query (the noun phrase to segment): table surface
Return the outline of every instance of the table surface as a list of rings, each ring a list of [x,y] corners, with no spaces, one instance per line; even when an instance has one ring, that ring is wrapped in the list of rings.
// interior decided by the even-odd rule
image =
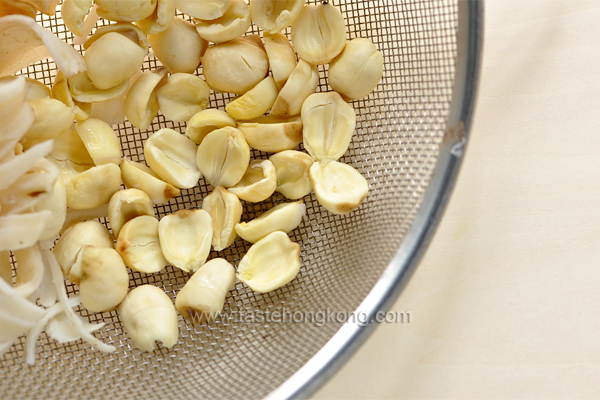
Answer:
[[[392,309],[411,312],[411,324],[382,324],[351,359],[312,399],[415,398],[600,398],[600,112],[600,1],[490,0],[485,5],[485,41],[483,69],[475,120],[464,164],[446,214],[425,257],[411,281]]]

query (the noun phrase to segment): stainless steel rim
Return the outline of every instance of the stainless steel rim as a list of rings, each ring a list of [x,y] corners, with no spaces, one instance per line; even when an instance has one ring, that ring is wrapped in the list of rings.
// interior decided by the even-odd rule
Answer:
[[[440,153],[429,185],[423,197],[421,205],[412,225],[395,256],[379,280],[355,312],[369,317],[369,323],[365,325],[349,321],[331,338],[327,344],[300,369],[266,398],[271,399],[307,398],[328,380],[350,357],[367,338],[376,325],[375,318],[377,312],[388,310],[406,285],[428,246],[441,219],[455,183],[465,151],[475,105],[483,41],[483,4],[481,0],[459,0],[458,9],[457,57],[454,87],[446,131],[440,147]]]

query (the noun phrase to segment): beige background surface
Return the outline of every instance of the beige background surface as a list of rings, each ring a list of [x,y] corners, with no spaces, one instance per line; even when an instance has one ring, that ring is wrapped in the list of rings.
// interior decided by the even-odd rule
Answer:
[[[600,398],[600,0],[587,1],[511,0],[491,0],[486,3],[484,63],[475,121],[467,154],[454,195],[430,249],[408,287],[392,309],[412,312],[412,324],[382,324],[342,370],[315,395],[313,399],[393,398]]]

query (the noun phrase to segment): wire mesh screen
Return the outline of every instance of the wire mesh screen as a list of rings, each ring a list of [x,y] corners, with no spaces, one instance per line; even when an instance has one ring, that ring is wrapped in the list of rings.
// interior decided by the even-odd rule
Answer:
[[[289,234],[300,245],[302,266],[298,277],[289,284],[269,294],[258,294],[238,282],[227,298],[223,313],[213,324],[196,327],[179,317],[180,335],[178,344],[172,349],[160,348],[151,354],[135,349],[123,329],[116,312],[89,313],[82,307],[76,311],[91,322],[104,322],[107,326],[94,334],[100,339],[117,347],[115,354],[100,353],[81,341],[62,345],[43,334],[38,342],[37,363],[28,367],[23,360],[24,337],[0,361],[0,385],[4,398],[121,398],[167,398],[188,399],[211,398],[261,398],[281,384],[314,355],[342,325],[344,321],[295,321],[295,312],[352,311],[357,307],[377,281],[397,250],[415,215],[437,157],[438,145],[445,129],[452,89],[456,54],[457,0],[343,0],[331,2],[340,8],[347,21],[349,39],[368,36],[384,55],[384,77],[376,91],[367,98],[352,103],[357,115],[356,131],[349,150],[341,160],[357,168],[368,180],[370,187],[369,197],[358,210],[346,216],[333,215],[320,206],[312,194],[306,197],[307,215],[299,228]],[[168,121],[160,113],[148,130],[141,131],[127,122],[118,127],[124,156],[143,162],[143,142],[159,128],[171,127],[183,133],[186,125]],[[130,271],[130,287],[149,283],[163,288],[173,300],[190,275],[169,266],[157,275]],[[159,217],[184,208],[197,208],[212,189],[202,178],[198,187],[182,191],[181,195],[156,208]],[[54,62],[46,61],[30,66],[24,73],[51,86],[56,70]],[[286,199],[277,194],[261,204],[244,203],[243,220],[249,220]],[[250,245],[239,238],[230,248],[209,257],[224,257],[236,266]],[[71,43],[73,38],[62,23],[59,11],[55,17],[39,17],[43,25]],[[209,107],[222,109],[233,96],[213,92]],[[257,317],[278,311],[289,318],[285,322],[263,321]],[[320,67],[321,77],[318,91],[328,91],[325,67]],[[151,51],[143,69],[155,69],[159,64]],[[254,150],[252,158],[265,159],[269,154]],[[77,287],[69,284],[67,288],[70,297],[78,292]],[[248,34],[260,32],[253,25]]]

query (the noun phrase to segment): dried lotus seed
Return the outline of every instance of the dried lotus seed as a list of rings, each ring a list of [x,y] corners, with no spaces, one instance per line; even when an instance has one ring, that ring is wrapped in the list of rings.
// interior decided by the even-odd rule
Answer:
[[[156,116],[159,110],[159,106],[156,94],[157,87],[166,79],[167,71],[164,67],[156,70],[144,72],[137,77],[129,89],[125,98],[124,108],[125,114],[131,123],[136,127],[143,130],[148,128],[153,120]]]
[[[127,266],[137,271],[147,273],[155,273],[161,271],[168,263],[161,251],[158,232],[159,222],[155,217],[144,215],[134,218],[129,221],[121,228],[116,244],[116,249],[119,253]]]
[[[64,0],[61,9],[61,16],[68,29],[75,35],[80,37],[84,36],[84,21],[92,6],[92,0]]]
[[[154,204],[159,205],[167,202],[180,194],[180,190],[174,186],[162,180],[148,167],[140,163],[124,158],[121,164],[121,173],[123,182],[126,188],[132,188],[139,189],[147,193]]]
[[[169,76],[164,83],[157,90],[156,95],[160,110],[165,117],[172,121],[181,122],[188,121],[195,114],[203,110],[208,106],[209,102],[210,89],[203,79],[195,75],[183,73],[176,73]]]
[[[317,67],[308,63],[301,59],[283,87],[280,91],[278,96],[271,110],[270,114],[274,116],[292,116],[299,115],[303,104],[307,97],[314,93],[318,85],[319,79],[319,73]]]
[[[244,135],[248,144],[255,149],[267,152],[279,152],[296,148],[302,140],[302,123],[299,117],[286,118],[284,117],[265,116],[248,121],[239,121],[237,127]]]
[[[112,196],[108,205],[108,220],[113,232],[113,237],[118,238],[122,226],[129,221],[141,215],[155,216],[154,207],[149,195],[140,190],[131,188],[119,191]]]
[[[188,137],[197,144],[200,144],[206,135],[213,131],[227,126],[232,127],[236,126],[235,120],[224,111],[216,109],[207,109],[201,111],[196,114],[188,121],[185,132]]]
[[[309,154],[317,161],[336,161],[347,151],[355,129],[356,116],[353,108],[341,98],[337,92],[321,92],[309,96],[303,104],[301,114],[303,125],[303,143]]]
[[[170,298],[163,290],[151,285],[141,285],[130,291],[117,309],[120,318],[124,329],[132,340],[137,348],[149,352],[155,350],[155,342],[160,341],[167,349],[172,347],[178,342],[178,319],[176,311]]]
[[[201,57],[207,49],[208,43],[198,35],[194,25],[178,17],[175,17],[168,28],[161,32],[147,36],[155,55],[162,64],[172,73],[193,73],[199,67]]]
[[[256,292],[265,293],[272,291],[285,285],[293,280],[298,274],[300,267],[300,249],[298,244],[292,242],[286,233],[279,231],[270,234],[253,245],[242,259],[237,268],[237,276],[239,280],[247,285]]]
[[[177,295],[175,303],[177,309],[182,316],[196,324],[212,322],[222,311],[227,294],[235,285],[235,269],[230,263],[220,257],[209,261],[194,273]]]
[[[212,246],[215,251],[221,251],[230,246],[234,241],[236,237],[235,225],[240,222],[243,209],[239,198],[222,187],[218,186],[202,201],[202,209],[209,213],[211,217],[213,226],[213,231]]]
[[[295,200],[303,197],[309,194],[312,190],[312,185],[309,178],[309,169],[315,161],[308,154],[298,151],[292,150],[288,150],[272,155],[269,159],[275,167],[277,174],[277,187],[276,191],[282,194],[289,199]]]
[[[89,116],[89,114],[80,103],[75,101],[72,96],[67,80],[64,76],[60,70],[56,74],[53,84],[52,89],[52,97],[60,101],[72,109],[75,119],[79,121],[87,119]]]
[[[260,202],[265,200],[273,194],[277,186],[277,180],[275,168],[269,160],[252,160],[246,172],[240,181],[235,185],[227,189],[236,195],[241,199],[250,202]]]
[[[50,139],[54,139],[70,128],[73,123],[74,115],[72,109],[57,99],[46,98],[41,99],[29,102],[34,112],[34,121],[33,123],[20,141],[24,149],[27,149],[34,145]]]
[[[358,171],[349,165],[334,161],[324,165],[316,161],[310,168],[309,174],[318,202],[329,211],[335,214],[346,214],[351,212],[357,208],[367,196],[369,188],[367,181]]]
[[[302,10],[305,0],[252,0],[250,3],[250,10],[252,21],[261,29],[271,34],[277,33],[290,26],[298,16]]]
[[[204,177],[213,187],[220,186],[229,187],[234,185],[241,180],[248,167],[250,159],[250,149],[244,138],[243,134],[237,129],[232,127],[225,127],[209,133],[198,147],[196,158],[196,164]]]
[[[196,19],[196,29],[199,35],[204,39],[210,42],[220,43],[232,40],[238,38],[247,31],[251,24],[249,8],[244,0],[233,0],[232,4],[222,16],[213,20],[206,20]]]
[[[248,242],[255,243],[273,232],[280,231],[288,233],[298,227],[306,213],[306,205],[302,202],[293,202],[278,205],[265,212],[253,220],[248,222],[243,222],[236,225],[235,229],[238,235]]]
[[[278,88],[282,88],[297,65],[295,52],[289,40],[282,33],[271,34],[264,32],[264,44],[273,76],[276,82]]]
[[[76,129],[88,152],[96,165],[100,165],[108,163],[113,163],[119,166],[121,159],[121,144],[119,139],[113,129],[106,122],[94,118],[90,118],[77,124]]]
[[[93,84],[86,72],[82,72],[68,79],[68,83],[72,98],[77,101],[84,103],[94,103],[113,99],[119,97],[127,92],[130,83],[126,80],[116,86],[106,89],[99,89]]]
[[[93,167],[74,176],[66,182],[67,196],[67,203],[69,208],[78,209],[88,209],[98,207],[108,203],[113,194],[117,192],[120,188],[121,182],[121,175],[119,167],[116,164],[110,163]]]
[[[203,210],[179,210],[174,213],[168,215],[162,218],[159,223],[159,241],[162,253],[166,260],[172,265],[186,272],[195,271],[205,263],[210,251],[213,234],[212,225],[212,220],[209,214]]]
[[[237,94],[243,94],[255,86],[266,77],[269,65],[265,50],[253,40],[251,35],[227,42],[218,44],[207,49],[202,59],[204,77],[209,86],[215,90],[225,92],[229,92]]]
[[[146,55],[146,51],[128,37],[120,33],[114,32],[108,32],[91,43],[84,55],[87,67],[87,74],[95,87],[102,90],[109,89],[118,85],[132,77],[141,68]]]
[[[81,301],[83,306],[90,312],[102,312],[114,310],[123,300],[128,292],[129,282],[129,277],[124,263],[120,255],[112,248],[101,248],[84,244],[79,254],[77,262],[81,264],[81,275],[79,284]]]
[[[176,8],[183,13],[195,18],[203,20],[214,20],[224,15],[224,13],[228,10],[232,3],[232,0],[204,0],[200,1],[196,0],[175,0]]]
[[[165,31],[170,25],[175,17],[175,0],[157,0],[156,8],[153,14],[146,18],[135,22],[137,26],[141,28],[146,35],[156,34]]]
[[[142,20],[152,15],[156,7],[157,0],[129,0],[125,1],[119,0],[94,0],[98,7],[97,12],[100,17],[114,21],[126,21],[130,22]]]
[[[277,86],[273,77],[269,76],[254,87],[244,94],[227,104],[225,108],[228,114],[234,118],[240,120],[248,120],[258,118],[267,112],[273,105],[278,95],[278,91]]]
[[[92,245],[98,247],[113,248],[113,240],[106,227],[99,222],[94,220],[79,222],[72,225],[64,231],[54,247],[53,252],[65,276],[68,277],[80,251],[84,245]]]
[[[292,24],[292,41],[299,57],[314,65],[328,64],[332,60],[343,50],[346,40],[346,27],[344,18],[340,11],[330,3],[322,3],[318,5],[306,5]]]
[[[351,100],[355,100],[363,98],[369,95],[375,88],[381,80],[383,73],[383,57],[374,44],[368,38],[357,38],[347,43],[342,53],[331,62],[328,73],[328,80],[331,87],[347,99]]]
[[[200,172],[197,167],[195,162],[196,152],[196,145],[187,137],[169,128],[163,128],[158,131],[148,138],[144,145],[144,154],[146,161],[152,170],[165,181],[179,188],[191,188],[197,185],[200,176]]]

